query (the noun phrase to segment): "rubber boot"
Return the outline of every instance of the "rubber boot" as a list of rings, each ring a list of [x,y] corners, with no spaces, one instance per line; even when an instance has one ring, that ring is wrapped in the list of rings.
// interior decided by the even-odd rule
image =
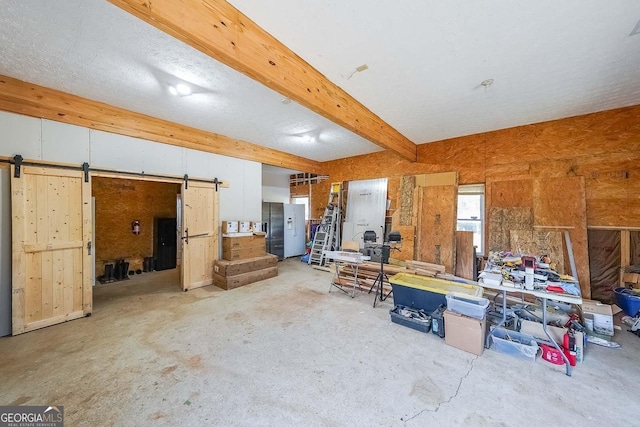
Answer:
[[[106,283],[107,282],[113,281],[113,264],[105,264],[104,268],[105,268],[103,277]]]
[[[130,263],[123,260],[123,279],[128,279],[129,277],[129,267]]]
[[[123,260],[116,260],[115,267],[114,271],[115,269],[114,277],[115,275],[115,280],[121,280],[123,279],[122,268],[122,264]]]

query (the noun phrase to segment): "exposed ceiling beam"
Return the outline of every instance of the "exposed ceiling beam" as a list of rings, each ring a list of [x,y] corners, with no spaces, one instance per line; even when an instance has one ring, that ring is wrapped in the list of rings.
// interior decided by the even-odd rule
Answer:
[[[0,110],[56,121],[158,142],[267,164],[312,173],[323,173],[319,162],[221,135],[192,128],[73,95],[0,75]]]
[[[389,150],[410,161],[417,161],[417,146],[360,103],[231,5],[223,0],[107,0],[117,6],[183,42],[259,82],[383,148]]]

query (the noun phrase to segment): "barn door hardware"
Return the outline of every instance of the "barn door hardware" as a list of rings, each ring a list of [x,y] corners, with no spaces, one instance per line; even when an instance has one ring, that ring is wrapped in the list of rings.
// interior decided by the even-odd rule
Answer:
[[[89,164],[86,162],[85,161],[82,165],[82,169],[84,173],[84,182],[88,183],[89,181]]]
[[[213,182],[215,186],[215,190],[217,193],[218,189],[218,185],[222,183],[217,179],[219,178],[215,177]]]
[[[185,189],[188,189],[188,174],[186,174],[185,173],[184,178]]]
[[[20,155],[15,155],[14,158],[14,167],[15,165],[14,173],[14,177],[16,178],[20,178],[21,168],[21,166],[23,162],[23,157]]]
[[[189,238],[193,238],[198,237],[207,236],[210,234],[208,233],[203,233],[195,235],[189,235],[189,231],[187,227],[185,230],[185,237],[184,235],[181,239],[185,241],[186,244],[190,243],[189,242]]]
[[[87,246],[88,255],[91,255],[92,253],[92,242],[90,241],[88,241]]]

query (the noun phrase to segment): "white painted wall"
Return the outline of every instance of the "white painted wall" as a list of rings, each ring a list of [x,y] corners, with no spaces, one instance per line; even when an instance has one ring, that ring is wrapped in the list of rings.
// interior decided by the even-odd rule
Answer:
[[[9,335],[11,332],[11,226],[10,205],[11,201],[10,194],[10,168],[0,168],[0,336]]]
[[[290,191],[289,174],[275,173],[262,170],[262,201],[269,202],[290,203]]]
[[[91,167],[155,174],[182,175],[187,174],[191,177],[212,179],[216,177],[230,183],[230,187],[221,189],[220,200],[220,220],[254,221],[261,219],[262,167],[260,163],[208,153],[61,123],[4,112],[0,112],[0,156],[22,155],[25,160],[46,160],[56,162],[75,164],[89,163]],[[10,201],[9,173],[5,170],[0,177],[0,241],[2,245],[0,252],[0,336],[4,335],[11,318],[10,310],[3,309],[5,300],[11,296],[10,271],[11,264],[9,239],[11,234],[9,205]]]

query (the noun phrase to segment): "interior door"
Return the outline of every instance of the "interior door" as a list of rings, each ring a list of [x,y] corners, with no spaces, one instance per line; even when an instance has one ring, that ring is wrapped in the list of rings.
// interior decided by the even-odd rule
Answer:
[[[91,183],[84,180],[84,172],[57,168],[21,166],[18,178],[15,173],[15,166],[12,166],[12,333],[15,335],[88,315],[92,312],[91,257]]]
[[[213,284],[213,265],[218,256],[218,192],[213,184],[191,181],[182,186],[182,199],[183,203],[182,216],[183,225],[182,229],[183,235],[182,240],[183,244],[182,287],[184,291]]]

